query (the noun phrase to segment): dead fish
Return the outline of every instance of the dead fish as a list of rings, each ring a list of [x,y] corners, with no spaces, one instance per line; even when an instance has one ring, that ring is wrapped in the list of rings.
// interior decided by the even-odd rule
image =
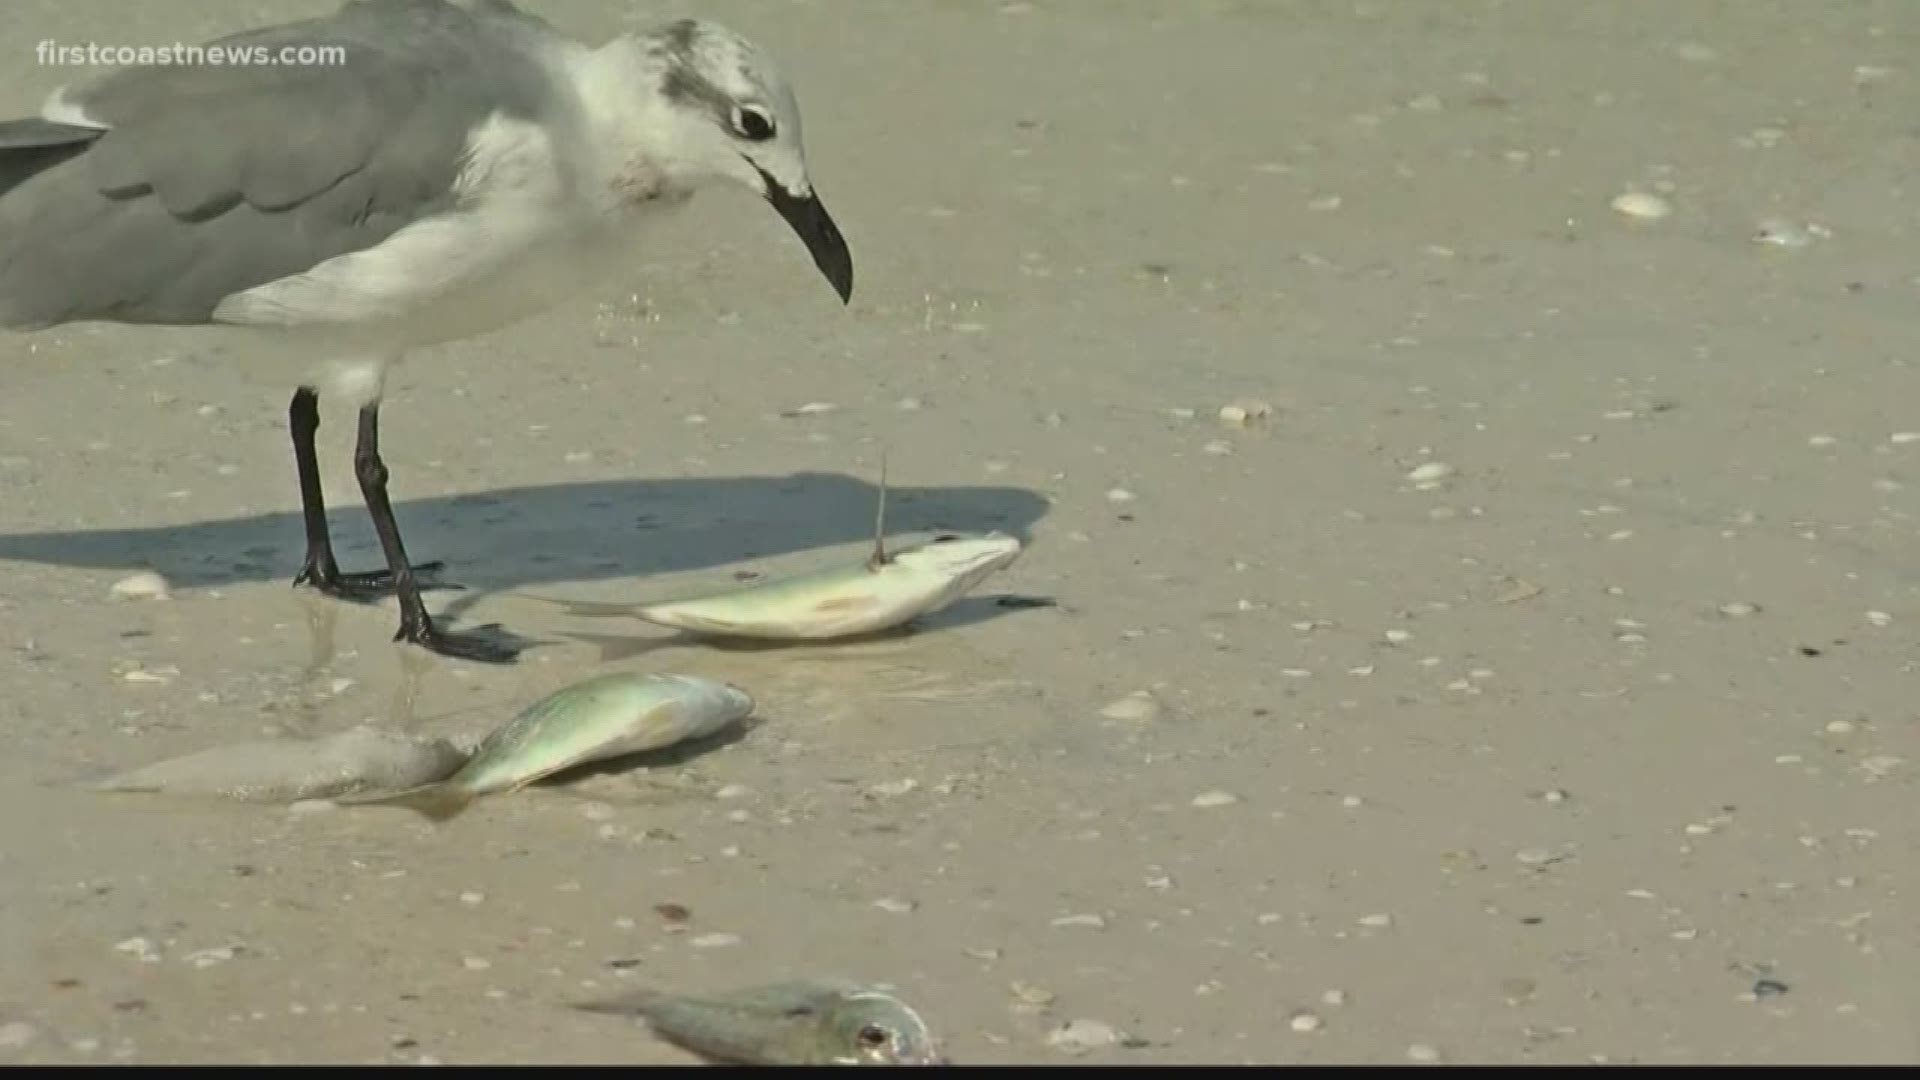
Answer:
[[[342,805],[389,805],[405,807],[438,822],[454,816],[480,796],[519,789],[542,778],[591,761],[661,748],[714,733],[751,713],[756,704],[749,692],[727,683],[679,674],[621,672],[602,675],[558,690],[530,706],[479,744],[464,766],[444,780],[404,791],[338,800]]]
[[[875,632],[942,609],[975,588],[984,578],[1016,561],[1023,547],[1017,538],[996,532],[973,536],[939,535],[927,543],[888,554],[884,542],[886,480],[883,458],[872,555],[862,565],[828,569],[693,598],[636,605],[628,610],[642,620],[683,630],[743,638],[818,640]]]
[[[124,772],[90,785],[96,792],[141,792],[223,797],[247,802],[278,803],[411,788],[446,778],[462,766],[468,756],[445,739],[418,740],[362,725],[325,738],[264,740],[213,748]]]
[[[689,997],[646,991],[604,1002],[575,1004],[575,1008],[591,1012],[641,1018],[662,1039],[718,1065],[948,1065],[927,1025],[914,1010],[887,992],[839,980],[805,980],[779,983],[704,997]]]

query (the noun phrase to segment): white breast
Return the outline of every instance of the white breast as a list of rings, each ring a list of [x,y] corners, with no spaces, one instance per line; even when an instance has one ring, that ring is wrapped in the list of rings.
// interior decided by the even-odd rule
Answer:
[[[390,352],[461,338],[507,325],[570,296],[600,278],[618,249],[619,231],[586,204],[575,202],[549,133],[538,125],[497,115],[473,130],[464,166],[454,184],[455,208],[405,227],[372,248],[327,260],[306,271],[228,297],[214,309],[215,320],[240,325],[318,333],[345,351]]]

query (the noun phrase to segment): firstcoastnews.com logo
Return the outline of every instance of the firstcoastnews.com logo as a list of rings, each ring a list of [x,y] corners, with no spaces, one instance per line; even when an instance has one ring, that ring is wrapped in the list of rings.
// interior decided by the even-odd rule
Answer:
[[[346,51],[343,46],[235,46],[174,44],[157,46],[114,46],[95,43],[64,45],[52,40],[43,40],[36,45],[36,60],[43,66],[333,66],[345,63]]]

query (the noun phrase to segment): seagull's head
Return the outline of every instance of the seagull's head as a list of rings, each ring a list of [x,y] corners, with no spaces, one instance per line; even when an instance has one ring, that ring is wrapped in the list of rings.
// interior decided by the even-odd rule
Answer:
[[[847,302],[852,292],[852,261],[846,242],[817,195],[809,178],[797,99],[772,60],[758,48],[730,30],[709,21],[682,18],[641,38],[658,74],[657,90],[663,103],[670,160],[659,163],[677,184],[689,187],[717,178],[739,183],[767,200],[796,232],[835,291]]]

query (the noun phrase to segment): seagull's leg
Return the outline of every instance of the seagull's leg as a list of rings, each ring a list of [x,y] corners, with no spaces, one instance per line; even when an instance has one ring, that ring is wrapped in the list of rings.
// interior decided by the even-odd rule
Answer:
[[[375,400],[360,409],[358,435],[354,459],[356,476],[391,571],[391,581],[401,609],[401,625],[394,640],[404,640],[444,656],[493,663],[512,662],[519,649],[468,635],[458,635],[435,628],[424,606],[413,568],[409,565],[387,492],[388,471],[380,457],[378,447],[379,402]]]
[[[300,486],[307,549],[303,567],[293,580],[294,585],[310,584],[326,595],[359,602],[373,601],[393,591],[392,573],[390,569],[348,574],[339,571],[331,546],[314,438],[319,425],[318,400],[315,390],[303,386],[295,392],[289,407],[289,420]],[[440,561],[413,566],[415,573],[430,574],[445,568]]]

